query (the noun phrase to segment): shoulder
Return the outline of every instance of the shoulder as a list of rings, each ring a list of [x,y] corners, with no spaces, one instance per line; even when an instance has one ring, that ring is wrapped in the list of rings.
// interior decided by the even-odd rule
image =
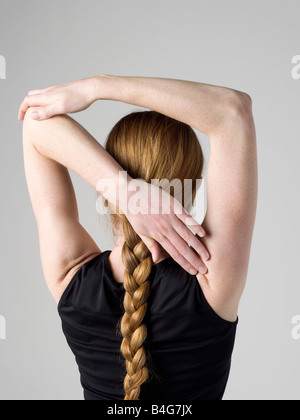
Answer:
[[[53,286],[51,292],[57,304],[59,303],[64,293],[72,281],[73,280],[85,271],[94,268],[96,264],[100,262],[101,258],[105,252],[100,252],[91,254],[85,256],[70,269],[62,281]]]
[[[233,292],[232,297],[222,293],[222,289],[216,290],[211,286],[206,276],[199,273],[197,276],[192,275],[182,268],[173,258],[168,258],[158,265],[158,279],[163,279],[160,282],[160,295],[164,294],[167,298],[170,294],[176,297],[174,301],[177,306],[180,300],[180,309],[186,308],[197,307],[197,305],[204,305],[208,311],[218,320],[232,323],[236,323],[238,315],[239,298]],[[219,274],[220,282],[224,281],[221,274]],[[237,295],[240,297],[241,293]]]
[[[170,257],[153,266],[153,275],[151,281],[151,293],[149,302],[152,314],[173,313],[178,315],[189,314],[193,313],[212,321],[215,326],[218,325],[223,328],[225,326],[231,327],[237,325],[237,310],[232,303],[229,309],[225,310],[225,306],[222,306],[216,295],[213,295],[209,289],[204,284],[203,279],[199,280],[198,276],[192,275],[181,267],[173,258]]]
[[[240,299],[242,294],[242,290],[238,293],[232,293],[232,296],[222,292],[222,284],[219,289],[216,281],[214,282],[215,286],[211,287],[207,278],[209,276],[198,273],[196,277],[199,285],[206,300],[208,304],[215,313],[218,316],[224,320],[230,322],[236,322],[238,315],[238,311]],[[225,281],[220,274],[220,285],[224,281],[226,282],[226,278]]]

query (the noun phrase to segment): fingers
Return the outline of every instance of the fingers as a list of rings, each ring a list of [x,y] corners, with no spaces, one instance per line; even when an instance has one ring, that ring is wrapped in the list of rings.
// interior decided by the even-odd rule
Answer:
[[[33,90],[28,93],[28,96],[25,97],[19,109],[18,115],[18,119],[20,120],[24,120],[25,114],[29,107],[39,107],[52,106],[51,103],[54,103],[57,99],[56,95],[47,93],[53,88],[48,88],[46,89],[41,89]],[[47,114],[48,116],[48,111],[44,113],[42,111],[41,115]],[[52,107],[51,109],[51,113],[53,111]],[[55,114],[51,115],[52,116]],[[46,118],[41,118],[44,119]]]
[[[28,92],[28,96],[32,96],[33,95],[45,93],[53,89],[56,86],[51,87],[42,89],[38,89],[32,90]]]
[[[19,110],[18,117],[20,121],[24,120],[26,112],[30,108],[36,108],[32,114],[32,118],[38,120],[42,120],[50,118],[61,113],[61,110],[59,106],[59,100],[49,105],[49,98],[44,96],[43,94],[37,95],[27,96],[22,103]]]
[[[184,239],[178,234],[174,228],[164,232],[164,236],[171,242],[173,246],[176,250],[175,257],[176,255],[176,260],[180,259],[182,261],[186,264],[186,260],[189,264],[189,271],[192,267],[203,274],[207,273],[207,268],[203,262],[200,258],[189,245],[189,241],[193,242],[193,243],[199,250],[202,253],[206,252],[205,248],[200,246],[197,243],[197,238],[191,233],[192,237],[189,235],[185,236],[186,239]]]
[[[175,243],[168,238],[164,236],[160,241],[160,243],[167,252],[179,265],[192,275],[196,275],[199,270],[189,261],[193,260],[195,263],[195,258],[189,254],[191,251],[189,247],[184,245],[180,245],[178,250],[178,243],[180,243],[180,240],[175,240]],[[198,262],[200,258],[196,258]],[[183,252],[178,251],[183,249]]]
[[[34,95],[25,97],[19,109],[18,118],[20,120],[24,120],[25,114],[29,107],[39,107],[44,105],[48,105],[46,104],[49,103],[49,99],[40,94],[41,95]]]
[[[43,120],[48,119],[54,116],[55,115],[59,114],[58,109],[57,103],[44,107],[36,108],[35,107],[31,115],[31,117],[35,120]]]
[[[209,260],[210,256],[209,252],[208,251],[202,243],[197,237],[197,236],[192,233],[182,221],[177,218],[176,217],[173,221],[173,226],[176,231],[184,241],[188,244],[196,251],[203,261],[205,261]]]
[[[178,204],[175,200],[174,205],[174,212],[179,220],[181,220],[185,225],[190,227],[198,236],[203,237],[204,237],[206,233],[205,231],[199,222],[195,219],[183,208],[179,202]]]
[[[160,249],[159,245],[155,240],[140,234],[139,235],[151,253],[153,262],[155,263],[159,260],[160,256]]]

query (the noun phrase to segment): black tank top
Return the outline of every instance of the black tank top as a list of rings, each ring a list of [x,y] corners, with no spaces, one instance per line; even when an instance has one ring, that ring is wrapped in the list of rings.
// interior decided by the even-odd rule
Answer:
[[[150,353],[149,367],[151,372],[149,381],[142,386],[140,400],[222,400],[229,375],[238,319],[236,322],[225,321],[215,313],[206,300],[196,277],[189,274],[170,257],[152,267],[150,278],[151,290],[146,318],[148,333],[146,345]],[[114,280],[108,258],[111,251],[105,251],[82,266],[67,287],[58,305],[58,309],[62,322],[63,331],[70,347],[75,356],[79,368],[85,400],[124,400],[123,382],[125,375],[125,362],[120,350],[122,339],[118,326],[123,313],[123,300],[125,292],[123,285]]]

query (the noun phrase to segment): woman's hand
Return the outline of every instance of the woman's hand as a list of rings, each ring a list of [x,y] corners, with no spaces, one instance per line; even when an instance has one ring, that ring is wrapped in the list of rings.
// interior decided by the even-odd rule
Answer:
[[[24,120],[25,113],[29,108],[33,108],[34,111],[31,115],[32,118],[38,120],[44,120],[52,117],[56,115],[76,113],[87,109],[96,99],[94,95],[94,84],[92,78],[80,80],[70,83],[45,89],[31,90],[24,99],[20,107],[18,117],[19,120]]]
[[[188,272],[195,275],[198,271],[204,274],[208,273],[204,262],[210,258],[210,254],[198,238],[205,237],[205,232],[201,225],[186,211],[179,201],[153,183],[149,184],[143,180],[135,179],[128,182],[127,197],[126,203],[122,201],[121,209],[134,229],[141,238],[151,253],[154,262],[158,262],[160,255],[159,243],[174,260]],[[190,227],[196,234],[196,235],[189,229]]]

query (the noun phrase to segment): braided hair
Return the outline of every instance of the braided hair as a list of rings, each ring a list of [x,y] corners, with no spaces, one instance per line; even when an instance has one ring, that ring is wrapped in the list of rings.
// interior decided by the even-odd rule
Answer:
[[[192,128],[186,124],[155,111],[142,111],[132,113],[122,118],[112,129],[107,139],[105,147],[108,152],[133,179],[142,179],[149,183],[153,179],[180,179],[183,185],[185,179],[193,180],[192,195],[193,201],[196,194],[196,180],[202,177],[203,161],[203,153],[198,139]],[[120,330],[122,337],[121,352],[124,357],[126,366],[126,375],[124,383],[125,400],[139,400],[142,386],[150,377],[156,366],[149,366],[150,354],[146,347],[146,341],[148,332],[145,318],[147,311],[147,302],[151,292],[150,277],[153,262],[151,253],[124,215],[109,202],[108,207],[111,211],[110,217],[114,234],[121,231],[124,239],[122,250],[122,261],[125,268],[124,275],[124,287],[125,291],[124,304],[124,314],[120,323]]]
[[[147,352],[144,345],[147,337],[147,327],[144,320],[147,310],[147,303],[150,293],[150,283],[149,278],[153,264],[151,254],[146,246],[128,222],[123,222],[123,232],[125,240],[122,250],[122,260],[125,267],[124,278],[124,286],[125,290],[124,305],[125,312],[121,322],[121,332],[123,337],[123,341],[121,347],[121,351],[126,361],[126,366],[127,374],[124,381],[125,400],[139,400],[141,387],[143,383],[148,380],[149,374],[147,363]]]

